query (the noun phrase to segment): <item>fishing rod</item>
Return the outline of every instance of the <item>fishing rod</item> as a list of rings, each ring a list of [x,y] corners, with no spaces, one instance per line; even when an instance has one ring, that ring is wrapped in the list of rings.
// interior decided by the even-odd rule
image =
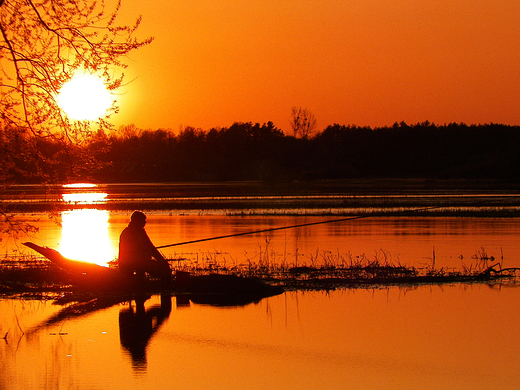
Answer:
[[[263,233],[296,228],[309,226],[353,220],[371,217],[388,216],[390,213],[376,213],[374,214],[366,214],[336,219],[313,222],[294,225],[251,231],[231,234],[188,241],[175,243],[166,245],[158,246],[155,248],[159,249],[190,244],[221,239],[242,236],[246,235]],[[427,207],[400,211],[391,213],[391,215],[396,215],[429,210],[444,207],[446,206],[431,206]]]

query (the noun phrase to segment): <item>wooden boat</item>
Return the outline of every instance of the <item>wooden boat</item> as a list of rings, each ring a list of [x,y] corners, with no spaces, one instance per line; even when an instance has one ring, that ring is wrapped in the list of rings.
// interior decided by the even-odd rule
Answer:
[[[129,277],[122,274],[117,270],[84,261],[75,260],[64,257],[61,253],[51,248],[41,246],[31,242],[25,242],[24,245],[39,253],[61,269],[65,271],[67,276],[68,282],[75,288],[80,288],[86,290],[100,291],[101,290],[111,290],[116,291],[135,287],[135,282]]]
[[[177,272],[170,282],[146,279],[138,279],[121,273],[117,270],[87,262],[67,258],[57,251],[51,248],[41,246],[31,242],[26,242],[22,244],[37,252],[65,271],[69,282],[74,290],[79,290],[89,292],[103,292],[128,294],[133,292],[146,293],[162,292],[167,291],[177,294],[184,294],[189,295],[190,299],[203,303],[207,301],[212,304],[217,304],[220,300],[223,305],[232,304],[242,304],[259,300],[265,297],[276,295],[282,293],[283,289],[279,287],[270,286],[255,278],[248,278],[232,275],[218,275],[214,274],[197,276],[191,276],[185,272]]]
[[[43,247],[31,242],[25,242],[24,245],[34,250],[42,255],[58,266],[73,273],[78,274],[89,275],[95,277],[113,277],[116,272],[115,270],[92,263],[83,261],[68,259],[55,250],[48,247]]]

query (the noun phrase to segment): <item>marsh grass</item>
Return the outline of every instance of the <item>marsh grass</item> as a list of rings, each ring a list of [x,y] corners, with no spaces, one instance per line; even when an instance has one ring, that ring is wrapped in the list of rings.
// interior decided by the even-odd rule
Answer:
[[[505,281],[516,283],[520,280],[520,268],[502,268],[503,256],[500,262],[488,255],[484,248],[477,250],[470,263],[463,263],[460,268],[436,267],[434,256],[431,263],[414,266],[402,264],[399,259],[394,257],[386,250],[375,251],[371,257],[364,254],[358,256],[348,253],[317,250],[307,257],[296,255],[290,261],[286,254],[278,254],[269,248],[269,241],[260,251],[255,261],[250,260],[238,263],[224,253],[199,254],[196,261],[185,258],[180,261],[174,259],[171,263],[174,270],[188,272],[192,275],[203,275],[208,273],[227,274],[258,278],[270,284],[284,287],[288,289],[334,289],[344,287],[358,287],[370,285],[401,285]]]
[[[459,283],[493,283],[498,282],[516,285],[520,280],[520,268],[503,268],[503,255],[499,262],[483,248],[478,249],[468,262],[461,258],[462,264],[460,268],[435,267],[435,254],[430,264],[423,264],[416,266],[402,264],[399,259],[392,256],[388,251],[382,250],[375,251],[373,255],[344,253],[316,249],[314,253],[304,256],[297,253],[290,256],[286,253],[278,254],[270,247],[270,240],[266,239],[265,244],[259,247],[255,255],[246,254],[246,260],[239,262],[224,252],[191,253],[169,259],[172,270],[187,272],[194,277],[211,274],[230,275],[259,279],[270,285],[283,287],[290,290],[327,290],[387,285],[405,285]],[[66,272],[58,268],[47,259],[34,255],[21,255],[14,257],[6,257],[0,261],[0,293],[27,291],[38,292],[54,292],[65,291],[70,288]]]
[[[70,287],[67,282],[66,272],[53,265],[50,261],[40,256],[34,255],[19,255],[17,256],[6,256],[0,260],[0,292],[21,291],[27,290],[34,291],[58,291]]]

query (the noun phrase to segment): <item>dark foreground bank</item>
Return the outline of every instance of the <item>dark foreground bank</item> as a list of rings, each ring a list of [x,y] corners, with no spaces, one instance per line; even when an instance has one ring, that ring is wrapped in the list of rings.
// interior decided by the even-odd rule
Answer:
[[[350,265],[326,265],[318,267],[301,266],[296,267],[253,265],[243,268],[230,268],[214,266],[210,268],[190,267],[175,270],[171,282],[165,284],[163,281],[149,279],[137,281],[121,277],[116,270],[95,266],[103,269],[102,273],[79,273],[56,265],[55,263],[41,257],[31,256],[18,261],[6,260],[0,262],[0,294],[45,294],[49,293],[68,294],[85,294],[120,295],[168,293],[190,297],[201,301],[229,303],[234,302],[252,302],[270,296],[279,294],[286,290],[332,290],[344,288],[370,288],[394,285],[410,286],[428,284],[479,283],[510,285],[517,285],[520,281],[520,268],[502,268],[501,264],[491,259],[482,259],[473,266],[462,270],[430,267],[418,268],[411,266],[396,265],[365,259]]]

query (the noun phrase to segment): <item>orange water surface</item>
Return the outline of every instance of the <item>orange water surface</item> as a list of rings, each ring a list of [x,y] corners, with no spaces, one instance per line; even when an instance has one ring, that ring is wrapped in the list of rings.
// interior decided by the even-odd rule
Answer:
[[[144,303],[144,315],[140,317],[129,310],[137,303],[121,303],[82,315],[77,313],[51,320],[62,308],[48,301],[12,299],[0,299],[0,333],[7,336],[0,342],[0,360],[2,364],[1,389],[49,388],[108,389],[209,389],[272,389],[382,389],[516,389],[519,383],[518,367],[520,288],[480,285],[450,285],[441,287],[424,286],[411,289],[394,287],[381,289],[345,290],[330,292],[289,292],[243,306],[222,307],[200,304],[181,297],[152,297]]]
[[[515,389],[519,388],[520,289],[508,283],[500,284],[460,284],[436,286],[343,289],[327,292],[291,291],[255,302],[232,306],[211,305],[183,296],[151,296],[141,302],[107,301],[104,296],[99,307],[76,308],[44,298],[0,297],[0,389],[180,389]],[[223,212],[202,214],[163,210],[148,212],[147,232],[157,246],[324,221],[329,223],[199,242],[163,248],[163,253],[181,264],[212,262],[227,266],[260,262],[273,264],[316,265],[328,261],[343,265],[363,257],[408,265],[458,268],[471,267],[483,257],[490,263],[499,262],[505,267],[520,266],[520,220],[515,218],[405,217],[371,217],[333,222],[334,217],[306,216],[230,216]],[[100,198],[98,208],[66,210],[51,218],[46,214],[27,215],[39,229],[29,240],[59,250],[68,257],[105,264],[117,257],[118,236],[129,221],[131,211],[108,211]],[[4,253],[31,254],[30,250],[8,240],[3,240]]]
[[[371,217],[247,235],[199,242],[160,249],[166,257],[186,259],[186,263],[208,260],[227,265],[237,265],[252,262],[284,263],[298,265],[315,265],[328,261],[347,264],[362,257],[421,267],[426,265],[440,267],[469,267],[475,264],[476,259],[485,255],[501,262],[504,267],[520,266],[520,220],[516,218],[409,217]],[[60,225],[44,216],[36,223],[40,231],[30,238],[38,244],[55,248],[67,257],[104,264],[117,257],[119,235],[128,223],[131,212],[90,209],[64,211],[59,218]],[[203,239],[323,221],[333,221],[334,218],[311,216],[263,216],[181,215],[163,211],[149,211],[146,229],[155,246],[160,246]],[[27,253],[32,253],[27,249],[20,248]]]

